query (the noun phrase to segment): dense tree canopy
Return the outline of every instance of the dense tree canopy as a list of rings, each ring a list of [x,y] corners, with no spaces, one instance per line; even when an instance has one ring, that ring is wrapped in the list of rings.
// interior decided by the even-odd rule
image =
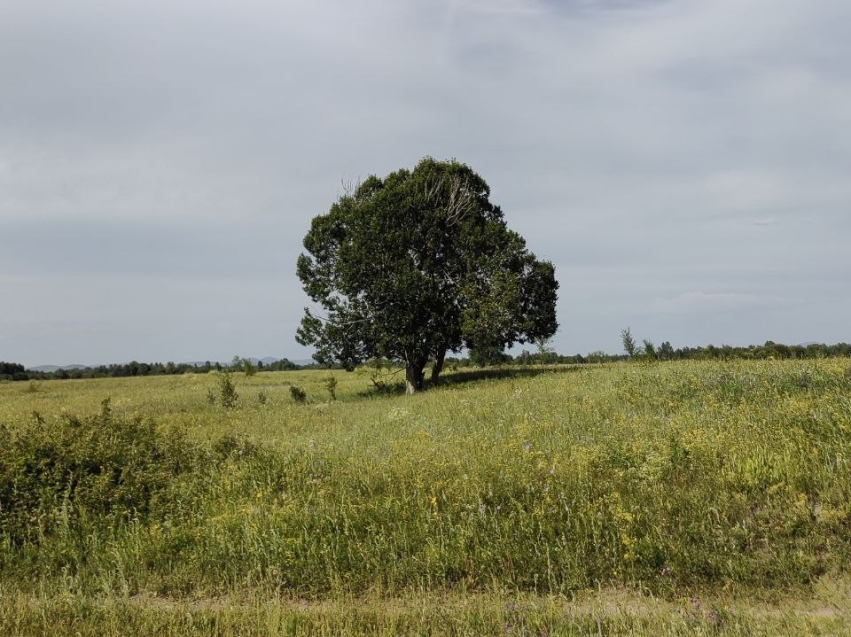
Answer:
[[[381,179],[373,175],[333,204],[328,213],[315,217],[303,243],[307,252],[298,258],[297,272],[309,297],[324,308],[321,316],[307,308],[297,335],[298,343],[315,346],[317,362],[340,363],[349,369],[369,358],[378,357],[404,362],[409,392],[422,388],[425,365],[433,360],[432,378],[437,381],[447,351],[495,349],[552,336],[557,328],[555,312],[557,286],[553,265],[529,252],[522,237],[507,228],[500,208],[490,203],[488,183],[466,165],[454,161],[440,162],[426,157],[411,171],[402,169]]]

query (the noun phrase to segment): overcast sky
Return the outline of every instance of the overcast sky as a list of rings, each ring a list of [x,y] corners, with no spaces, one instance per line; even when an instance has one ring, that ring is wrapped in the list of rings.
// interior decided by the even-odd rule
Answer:
[[[554,261],[560,284],[558,350],[562,353],[620,350],[619,329],[630,326],[635,337],[686,345],[851,341],[851,4],[846,0],[267,0],[218,1],[202,0],[1,0],[0,5],[0,358],[28,365],[141,361],[229,360],[233,355],[310,357],[293,336],[307,299],[295,275],[295,262],[311,218],[328,210],[343,182],[414,166],[423,156],[464,161],[487,180],[508,221],[538,257]]]

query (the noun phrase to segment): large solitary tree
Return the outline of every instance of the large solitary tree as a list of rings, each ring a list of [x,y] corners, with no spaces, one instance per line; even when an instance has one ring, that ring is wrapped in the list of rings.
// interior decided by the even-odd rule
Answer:
[[[370,358],[384,358],[404,363],[408,392],[422,390],[425,366],[433,360],[432,381],[437,381],[447,351],[498,349],[552,336],[558,327],[555,312],[557,284],[552,263],[539,260],[526,249],[524,238],[506,227],[500,208],[489,201],[490,188],[480,176],[463,163],[425,158],[412,171],[401,169],[381,179],[373,175],[340,197],[326,214],[315,217],[304,240],[305,252],[298,257],[297,273],[309,297],[323,308],[319,313],[307,308],[296,337],[298,343],[316,347],[315,359],[321,363],[340,363],[348,370]]]

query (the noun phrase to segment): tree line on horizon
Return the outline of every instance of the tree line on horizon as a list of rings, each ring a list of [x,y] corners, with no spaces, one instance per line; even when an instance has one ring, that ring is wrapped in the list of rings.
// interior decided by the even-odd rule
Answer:
[[[63,379],[113,378],[124,377],[170,375],[178,375],[190,373],[208,373],[213,371],[232,370],[247,371],[246,359],[236,358],[229,364],[207,361],[201,364],[191,363],[158,362],[148,363],[133,361],[128,363],[91,366],[51,371],[28,370],[22,364],[0,361],[0,381],[13,381]],[[315,367],[317,365],[299,365],[285,358],[271,363],[257,362],[256,367],[252,364],[248,363],[253,369],[267,371],[284,371]]]
[[[646,341],[645,346],[635,349],[632,353],[612,354],[601,351],[595,351],[587,354],[563,355],[545,348],[541,351],[533,352],[526,350],[515,356],[505,353],[484,358],[473,351],[469,357],[457,359],[447,359],[447,363],[452,363],[458,366],[483,366],[499,364],[514,365],[559,364],[595,364],[628,360],[661,361],[688,360],[760,360],[807,359],[851,357],[851,344],[842,342],[833,345],[816,343],[805,345],[789,345],[767,341],[762,345],[734,346],[727,345],[717,346],[713,345],[675,348],[667,340],[657,347]]]
[[[790,345],[768,341],[762,345],[734,346],[727,345],[717,346],[713,345],[675,348],[666,340],[660,346],[649,349],[642,348],[632,354],[610,354],[597,350],[587,354],[564,355],[544,348],[536,352],[524,350],[516,356],[503,352],[471,353],[463,357],[447,357],[444,364],[449,368],[483,367],[502,365],[521,365],[595,364],[628,360],[662,361],[685,360],[770,360],[851,357],[851,343]],[[22,381],[35,380],[108,378],[206,373],[225,370],[246,372],[245,359],[236,358],[229,364],[207,361],[202,364],[174,363],[142,363],[135,361],[124,364],[101,365],[75,369],[62,369],[51,372],[29,370],[17,363],[0,361],[0,381]],[[342,365],[316,363],[300,365],[285,358],[268,364],[257,362],[255,371],[289,371],[309,369],[343,369]]]

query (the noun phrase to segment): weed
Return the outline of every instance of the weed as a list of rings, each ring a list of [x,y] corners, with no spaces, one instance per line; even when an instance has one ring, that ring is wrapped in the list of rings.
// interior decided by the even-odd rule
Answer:
[[[232,372],[228,370],[223,370],[217,373],[217,378],[218,400],[223,407],[230,410],[236,406],[239,396],[232,376]]]
[[[306,392],[301,386],[292,385],[290,388],[290,394],[295,403],[301,404],[305,403],[307,398]]]
[[[330,375],[324,382],[326,389],[330,397],[330,401],[335,401],[337,397],[336,396],[336,390],[338,382],[334,375]]]

